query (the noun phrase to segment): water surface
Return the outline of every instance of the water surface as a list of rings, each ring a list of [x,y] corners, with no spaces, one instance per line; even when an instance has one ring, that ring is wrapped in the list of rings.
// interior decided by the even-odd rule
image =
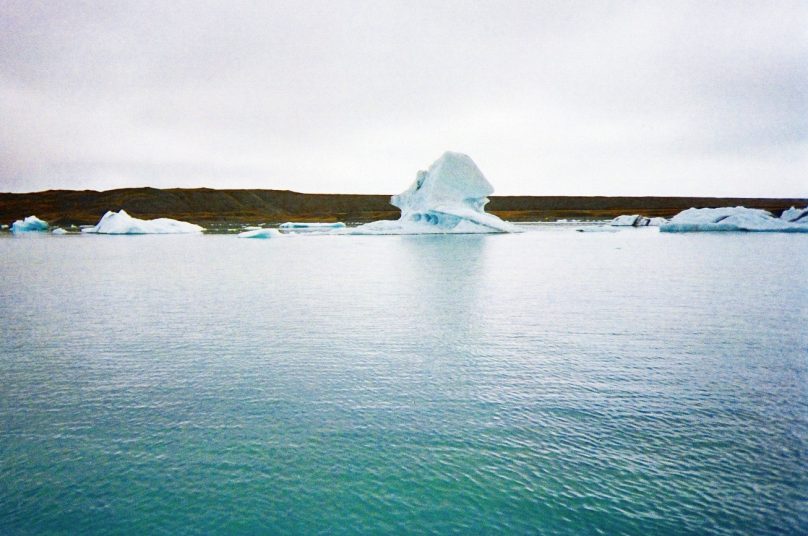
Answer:
[[[543,227],[521,235],[388,237],[290,236],[264,241],[239,240],[231,236],[87,236],[0,238],[4,272],[0,288],[0,532],[8,534],[77,533],[363,533],[394,532],[554,534],[795,534],[808,531],[808,383],[808,236],[739,233],[668,235],[649,229],[583,235],[565,227]]]

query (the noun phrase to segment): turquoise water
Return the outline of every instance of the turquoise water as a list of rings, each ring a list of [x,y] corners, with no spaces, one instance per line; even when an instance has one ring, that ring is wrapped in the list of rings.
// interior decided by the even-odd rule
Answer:
[[[264,241],[237,240],[231,236],[182,236],[0,238],[4,269],[0,289],[0,534],[367,533],[654,534],[795,534],[808,532],[808,236],[736,234],[663,235],[652,229],[586,234],[549,226],[519,235],[396,237],[286,237]]]

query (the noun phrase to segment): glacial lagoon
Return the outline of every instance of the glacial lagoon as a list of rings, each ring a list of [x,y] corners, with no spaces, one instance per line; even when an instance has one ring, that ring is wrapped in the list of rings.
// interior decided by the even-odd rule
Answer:
[[[651,228],[577,234],[572,226],[526,226],[521,234],[432,236],[288,236],[265,241],[238,240],[233,235],[63,236],[0,237],[4,272],[0,288],[0,532],[9,534],[206,533],[333,534],[427,532],[535,534],[798,534],[808,530],[805,502],[808,485],[808,234],[734,233],[665,234]]]

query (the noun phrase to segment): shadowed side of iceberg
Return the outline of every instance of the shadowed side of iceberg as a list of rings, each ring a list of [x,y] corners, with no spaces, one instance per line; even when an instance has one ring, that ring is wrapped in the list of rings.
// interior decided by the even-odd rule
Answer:
[[[783,211],[780,217],[781,220],[787,221],[793,223],[808,223],[808,207],[801,208],[797,208],[793,206],[792,207]]]

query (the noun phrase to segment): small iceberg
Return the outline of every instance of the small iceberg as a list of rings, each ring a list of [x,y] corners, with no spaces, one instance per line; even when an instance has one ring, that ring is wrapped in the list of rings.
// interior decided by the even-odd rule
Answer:
[[[675,216],[667,223],[660,227],[660,232],[725,232],[738,231],[761,232],[808,232],[808,220],[799,214],[789,213],[788,217],[797,217],[794,221],[787,219],[774,217],[770,212],[760,209],[752,209],[741,206],[737,207],[705,208],[698,209],[691,208],[681,212]]]
[[[277,237],[282,235],[277,229],[270,229],[260,228],[242,232],[237,235],[237,238],[267,239]]]
[[[399,220],[382,220],[369,223],[350,230],[350,234],[432,234],[455,233],[503,233],[522,232],[518,227],[484,211],[484,206],[489,201],[487,196],[493,193],[493,188],[470,157],[462,153],[446,152],[425,171],[418,171],[415,182],[405,191],[391,197],[391,203],[402,211]]]
[[[641,227],[652,226],[657,227],[662,225],[668,221],[664,218],[658,217],[650,218],[635,214],[636,215],[622,215],[615,218],[608,225],[619,227],[625,226],[636,227]]]
[[[108,211],[95,226],[81,229],[82,233],[125,235],[154,234],[180,234],[199,233],[205,230],[201,226],[190,223],[167,218],[161,218],[150,220],[142,220],[129,215],[123,209],[118,212]]]
[[[11,232],[16,234],[18,233],[37,232],[48,231],[48,223],[45,221],[38,218],[34,215],[33,215],[20,220],[16,220],[11,226]]]
[[[68,231],[60,227],[53,229],[52,234],[55,235],[64,235],[68,234]]]
[[[347,226],[341,222],[287,222],[280,225],[279,229],[285,232],[300,233],[327,233],[343,229]]]
[[[647,226],[650,220],[640,215],[620,215],[613,219],[608,225],[615,226],[630,226],[632,227]]]

